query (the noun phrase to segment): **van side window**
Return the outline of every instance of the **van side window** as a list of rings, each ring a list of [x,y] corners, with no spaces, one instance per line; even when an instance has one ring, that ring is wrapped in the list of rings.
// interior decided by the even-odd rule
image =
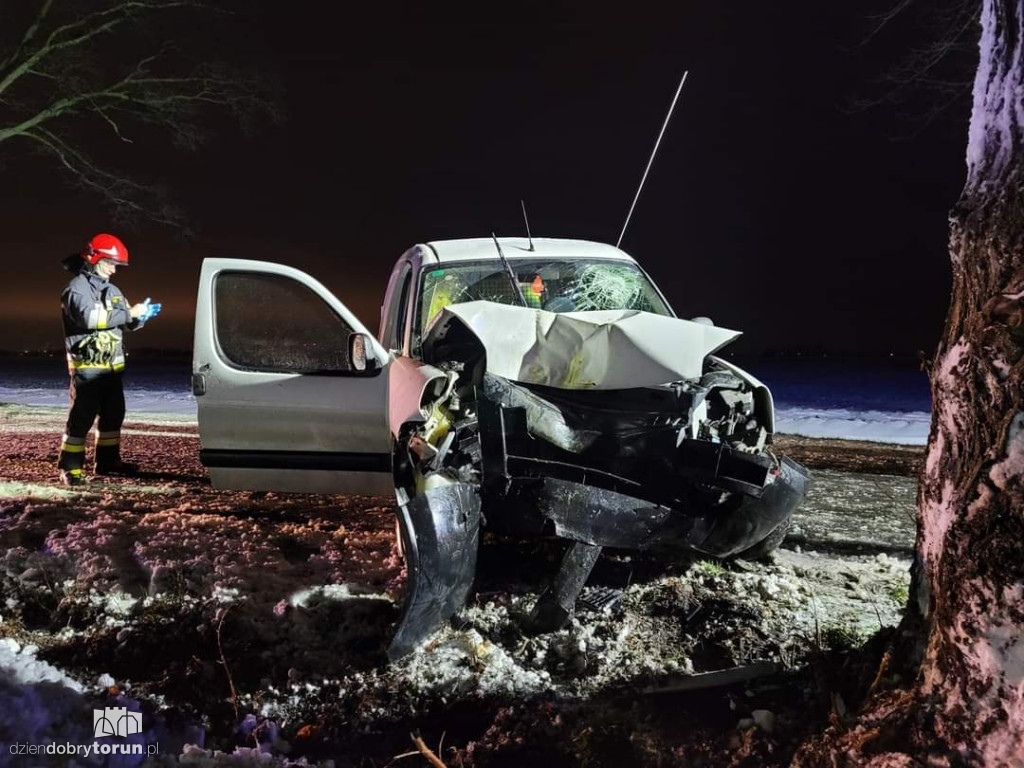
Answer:
[[[349,373],[348,344],[352,329],[322,298],[305,285],[289,277],[274,274],[225,272],[217,276],[214,288],[215,334],[221,354],[231,365],[243,369],[287,373]]]

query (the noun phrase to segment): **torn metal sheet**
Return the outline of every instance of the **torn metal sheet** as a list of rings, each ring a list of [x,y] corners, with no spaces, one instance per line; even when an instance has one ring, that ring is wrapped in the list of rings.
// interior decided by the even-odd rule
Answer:
[[[462,325],[474,334],[485,350],[487,372],[515,381],[567,389],[622,389],[658,385],[701,376],[705,357],[737,338],[740,332],[681,319],[633,310],[595,311],[560,313],[483,301],[474,301],[445,307],[423,341],[426,349],[442,341],[455,324]]]

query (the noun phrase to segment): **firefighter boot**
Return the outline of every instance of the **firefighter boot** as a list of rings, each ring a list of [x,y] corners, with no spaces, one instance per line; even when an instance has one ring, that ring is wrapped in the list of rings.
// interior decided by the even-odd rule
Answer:
[[[120,442],[119,433],[100,432],[97,437],[96,446],[94,475],[109,476],[134,476],[139,472],[136,464],[122,461],[120,457]]]
[[[83,470],[85,455],[85,438],[72,436],[65,434],[62,440],[57,467],[62,484],[69,486],[78,486],[83,485],[87,482]]]
[[[63,485],[71,487],[86,485],[87,481],[81,469],[75,469],[71,470],[60,470],[60,479]]]

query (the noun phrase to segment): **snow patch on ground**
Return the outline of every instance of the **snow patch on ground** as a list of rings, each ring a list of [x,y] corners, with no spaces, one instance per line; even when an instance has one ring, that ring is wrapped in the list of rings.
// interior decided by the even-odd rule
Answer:
[[[29,684],[44,682],[57,684],[68,688],[80,693],[83,689],[79,683],[55,667],[36,658],[38,648],[33,645],[23,646],[12,638],[0,638],[0,674],[18,683]],[[0,706],[0,711],[4,711],[4,707]]]
[[[926,445],[932,416],[929,412],[891,412],[887,411],[785,407],[776,408],[776,432],[811,437],[866,441],[914,445]]]
[[[353,599],[373,599],[394,602],[389,595],[375,593],[363,586],[354,584],[329,584],[309,588],[297,591],[288,598],[288,603],[294,607],[307,608],[314,607],[323,601],[335,601],[340,602]]]
[[[12,481],[0,481],[0,499],[31,498],[49,499],[54,498],[71,498],[80,495],[78,491],[41,484]]]
[[[477,631],[471,629],[464,631],[445,631],[440,639],[433,640],[425,650],[411,655],[401,666],[401,675],[414,684],[421,696],[443,700],[492,697],[529,697],[551,688],[551,675],[543,670],[537,671],[525,668],[503,647],[485,638]]]

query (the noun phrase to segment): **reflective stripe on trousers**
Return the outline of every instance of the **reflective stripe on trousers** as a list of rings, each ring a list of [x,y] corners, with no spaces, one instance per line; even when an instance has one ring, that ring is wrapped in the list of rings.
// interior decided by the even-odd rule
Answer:
[[[65,451],[73,453],[84,453],[86,440],[84,437],[77,437],[71,436],[65,433],[62,438],[61,451]]]
[[[100,431],[98,428],[95,432],[96,438],[95,443],[96,447],[113,446],[119,445],[120,441],[120,430]]]

